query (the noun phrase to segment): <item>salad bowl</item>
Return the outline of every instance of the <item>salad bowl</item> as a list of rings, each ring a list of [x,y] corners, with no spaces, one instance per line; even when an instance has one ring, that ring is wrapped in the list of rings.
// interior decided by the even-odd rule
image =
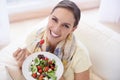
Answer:
[[[61,77],[64,71],[64,68],[62,63],[60,59],[55,55],[51,53],[47,52],[38,52],[34,53],[27,57],[23,63],[22,68],[22,72],[26,80],[59,80]]]

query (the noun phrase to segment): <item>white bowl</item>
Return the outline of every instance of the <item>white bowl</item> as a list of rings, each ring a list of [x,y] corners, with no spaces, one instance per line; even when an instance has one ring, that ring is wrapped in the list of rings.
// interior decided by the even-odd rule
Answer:
[[[57,80],[59,80],[61,77],[64,71],[64,68],[62,63],[60,59],[55,55],[51,53],[47,52],[36,52],[38,53],[34,53],[27,57],[23,63],[22,68],[22,72],[24,76],[26,79],[27,80],[35,80],[31,75],[30,67],[31,65],[32,60],[34,60],[39,54],[43,54],[44,56],[49,58],[50,59],[54,59],[56,62],[57,68],[56,72]]]

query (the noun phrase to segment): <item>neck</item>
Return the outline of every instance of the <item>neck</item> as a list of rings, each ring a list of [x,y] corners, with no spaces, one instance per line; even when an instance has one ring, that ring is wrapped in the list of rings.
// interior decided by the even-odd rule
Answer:
[[[53,53],[57,45],[58,44],[53,42],[51,43],[49,42],[50,47],[50,51]]]

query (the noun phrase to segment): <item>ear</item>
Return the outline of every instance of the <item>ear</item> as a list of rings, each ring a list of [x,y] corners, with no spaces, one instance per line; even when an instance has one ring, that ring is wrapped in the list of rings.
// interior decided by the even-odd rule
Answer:
[[[73,33],[76,29],[77,27],[78,26],[74,26],[72,30]]]

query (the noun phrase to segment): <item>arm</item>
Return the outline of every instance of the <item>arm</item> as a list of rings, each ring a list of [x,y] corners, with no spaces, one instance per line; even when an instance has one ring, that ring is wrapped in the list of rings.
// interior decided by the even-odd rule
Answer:
[[[90,80],[89,75],[89,70],[86,70],[86,71],[79,73],[74,73],[74,80]],[[61,80],[65,80],[63,76],[59,79]]]
[[[65,80],[63,76],[59,79],[61,80]]]
[[[90,80],[89,75],[89,70],[86,70],[86,71],[79,73],[75,73],[74,75],[75,79],[73,80]]]

